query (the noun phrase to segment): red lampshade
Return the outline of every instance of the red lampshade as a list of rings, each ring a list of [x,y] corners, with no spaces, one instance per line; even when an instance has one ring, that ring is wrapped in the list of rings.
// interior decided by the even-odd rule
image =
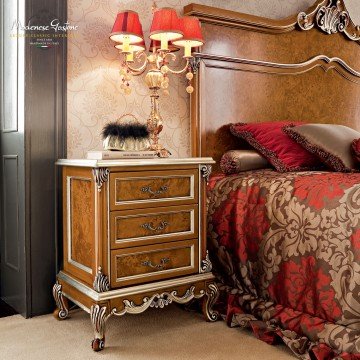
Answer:
[[[195,17],[190,16],[186,16],[180,19],[180,28],[184,35],[182,39],[179,39],[172,42],[174,45],[183,47],[187,46],[194,47],[198,47],[203,45],[204,43],[199,20]]]
[[[156,51],[160,49],[161,48],[161,44],[160,41],[151,40],[149,48],[149,51],[153,52],[151,51],[155,50]],[[171,52],[175,52],[180,50],[180,48],[170,43],[168,46],[168,50]]]
[[[130,51],[134,52],[141,51],[145,51],[146,49],[146,45],[144,39],[142,42],[135,44],[130,45]],[[124,44],[120,43],[116,45],[115,44],[115,48],[122,51],[123,49],[123,45]]]
[[[127,38],[130,44],[134,44],[139,43],[143,41],[143,33],[141,24],[139,19],[139,15],[136,12],[127,10],[122,12],[118,13],[111,33],[110,35],[110,39],[116,42],[123,43],[125,38]]]
[[[150,39],[160,41],[163,35],[166,34],[167,41],[170,41],[182,38],[183,34],[180,28],[179,19],[175,10],[170,8],[162,8],[155,10],[151,27],[150,32]]]

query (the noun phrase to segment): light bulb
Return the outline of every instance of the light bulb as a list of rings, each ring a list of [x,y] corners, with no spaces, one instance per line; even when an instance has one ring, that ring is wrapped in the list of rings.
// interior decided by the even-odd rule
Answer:
[[[191,94],[194,90],[194,89],[190,84],[186,89],[187,93]]]
[[[122,53],[130,53],[130,40],[129,36],[124,36],[123,39]]]
[[[162,34],[161,37],[161,50],[166,51],[168,51],[168,39],[167,34]]]
[[[193,78],[193,74],[190,72],[189,71],[186,75],[186,77],[188,80],[192,80]]]
[[[185,43],[184,52],[184,56],[185,58],[189,58],[192,57],[191,53],[192,49],[190,44],[187,42]]]
[[[129,62],[133,62],[134,60],[134,54],[135,53],[131,52],[127,54],[126,57],[126,61]]]

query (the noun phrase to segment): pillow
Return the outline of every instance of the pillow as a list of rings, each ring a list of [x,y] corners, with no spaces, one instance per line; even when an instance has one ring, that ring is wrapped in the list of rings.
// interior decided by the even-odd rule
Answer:
[[[356,161],[360,164],[360,138],[358,139],[353,140],[352,145],[351,144],[352,148],[353,155]]]
[[[296,127],[286,127],[283,131],[300,144],[306,149],[320,158],[322,162],[326,164],[331,169],[338,172],[349,172],[356,169],[356,162],[351,153],[351,145],[354,139],[360,138],[360,133],[348,127],[342,125],[326,124],[307,124]]]
[[[293,140],[282,131],[282,128],[287,125],[294,125],[294,123],[286,122],[263,122],[265,123],[245,124],[241,123],[233,124],[230,129],[233,135],[244,139],[261,154],[280,172],[309,170],[319,168],[321,164],[317,157],[310,153],[295,141]]]
[[[225,153],[222,157],[220,163],[220,167],[223,173],[228,175],[238,173],[244,171],[266,168],[270,165],[267,160],[263,157],[257,152],[253,150],[232,150]]]

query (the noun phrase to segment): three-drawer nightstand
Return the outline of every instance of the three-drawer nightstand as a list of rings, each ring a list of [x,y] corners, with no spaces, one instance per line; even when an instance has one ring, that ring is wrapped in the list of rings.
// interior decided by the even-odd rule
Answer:
[[[194,299],[203,299],[203,311],[208,321],[217,321],[218,313],[212,309],[218,295],[206,247],[206,184],[214,161],[210,158],[191,158],[187,159],[109,160],[59,160],[56,164],[62,167],[63,201],[63,265],[52,290],[58,308],[54,314],[60,320],[69,316],[68,299],[89,313],[95,335],[92,346],[95,351],[103,350],[105,342],[105,323],[112,315],[139,314],[150,307],[161,308],[173,302],[184,304]]]

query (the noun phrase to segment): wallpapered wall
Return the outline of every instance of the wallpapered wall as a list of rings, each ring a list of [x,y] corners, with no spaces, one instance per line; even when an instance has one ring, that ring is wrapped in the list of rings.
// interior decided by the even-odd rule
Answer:
[[[68,41],[68,102],[67,149],[69,158],[80,158],[85,157],[87,151],[101,149],[100,131],[105,123],[116,119],[125,113],[132,113],[141,119],[145,121],[150,111],[150,99],[142,78],[135,78],[131,81],[132,91],[131,95],[124,95],[120,89],[121,84],[119,71],[120,67],[117,50],[113,48],[113,44],[108,38],[116,15],[119,10],[129,9],[137,11],[140,15],[146,39],[152,18],[151,10],[152,0],[68,0],[68,20],[73,24],[79,25],[78,31],[74,32]],[[161,135],[162,142],[172,153],[176,157],[185,157],[190,154],[189,137],[189,97],[185,90],[184,76],[178,77],[172,76],[170,82],[170,96],[161,98],[161,111],[164,121],[164,129]],[[271,18],[282,18],[296,13],[309,7],[315,0],[157,0],[157,7],[175,7],[180,14],[185,4],[192,2],[204,4]]]

